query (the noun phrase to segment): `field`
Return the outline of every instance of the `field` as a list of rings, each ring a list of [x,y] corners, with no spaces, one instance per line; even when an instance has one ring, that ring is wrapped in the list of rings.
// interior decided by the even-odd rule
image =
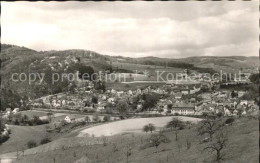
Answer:
[[[22,111],[20,112],[22,116],[23,115],[27,115],[30,119],[34,117],[35,116],[42,117],[43,116],[47,116],[47,112],[39,111],[31,110],[27,110],[29,111]]]
[[[140,118],[130,119],[119,121],[113,122],[92,127],[84,130],[80,132],[79,137],[84,137],[87,135],[91,136],[94,135],[95,137],[106,136],[116,135],[117,134],[130,133],[135,132],[133,133],[138,133],[142,132],[142,130],[143,126],[149,124],[147,123],[151,123],[154,124],[157,129],[157,131],[165,126],[173,117],[169,116],[170,117],[166,117],[146,118]],[[188,121],[196,123],[196,122],[200,121],[200,119],[188,117],[177,117],[184,121]]]
[[[126,83],[112,82],[108,82],[110,83],[106,83],[106,89],[113,89],[118,91],[122,91],[135,90],[139,88],[144,88],[150,86],[151,86],[151,85],[151,83]],[[161,86],[164,84],[162,83],[153,83],[152,85],[155,86],[155,87],[157,86]]]
[[[166,67],[150,65],[146,65],[130,63],[116,62],[112,62],[112,66],[115,67],[119,67],[117,68],[131,70],[134,72],[142,72],[144,73],[145,71],[151,76],[150,79],[151,80],[156,80],[160,73],[165,80],[167,73],[177,74],[175,73],[184,73],[184,69],[180,68]],[[143,78],[140,79],[144,80]],[[138,79],[139,78],[135,79],[138,80]],[[149,79],[145,79],[148,80],[149,80]]]
[[[68,148],[58,149],[48,148],[50,151],[39,152],[21,157],[16,161],[21,163],[36,162],[43,163],[47,162],[66,163],[75,162],[80,160],[84,162],[92,163],[96,162],[101,163],[122,163],[127,162],[126,151],[127,153],[127,145],[131,150],[131,154],[128,158],[128,162],[137,163],[149,163],[184,162],[182,163],[190,162],[194,163],[201,162],[213,162],[214,157],[214,153],[210,153],[202,150],[208,143],[200,144],[201,137],[197,133],[197,129],[196,124],[179,132],[179,140],[176,142],[174,133],[170,131],[163,133],[170,139],[170,143],[163,144],[159,145],[158,150],[154,147],[143,148],[151,134],[150,133],[144,134],[137,134],[139,133],[131,134],[119,135],[108,137],[107,144],[98,144],[98,138],[92,138],[92,141],[97,141],[97,145],[87,145],[82,142],[88,142],[90,138],[86,137],[84,138],[66,139],[58,142],[56,144],[62,144],[63,141],[64,145],[75,143],[75,145]],[[226,147],[223,151],[225,155],[223,162],[228,163],[242,163],[246,162],[250,163],[254,163],[258,162],[258,139],[259,133],[258,128],[259,120],[244,118],[239,118],[232,125],[228,126],[228,141]],[[191,141],[191,148],[187,150],[186,143],[187,140]],[[34,151],[39,151],[41,147],[37,147]],[[47,149],[47,144],[41,148]],[[48,144],[54,145],[54,142]]]

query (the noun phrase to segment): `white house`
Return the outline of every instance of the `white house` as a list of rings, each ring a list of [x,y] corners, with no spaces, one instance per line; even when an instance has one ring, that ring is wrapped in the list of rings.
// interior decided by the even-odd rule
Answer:
[[[66,116],[64,119],[65,122],[70,123],[71,123],[71,120],[69,116]]]
[[[194,115],[195,111],[195,105],[190,103],[177,103],[173,104],[172,109],[172,113],[174,113],[172,114],[177,113],[181,115]]]
[[[241,100],[240,103],[240,105],[247,105],[247,100]]]
[[[108,98],[107,101],[110,103],[114,103],[115,101],[115,99],[111,97],[112,98]]]
[[[19,112],[19,108],[15,108],[12,112],[15,114]]]
[[[226,116],[230,116],[231,114],[230,110],[228,108],[224,107],[224,115]]]

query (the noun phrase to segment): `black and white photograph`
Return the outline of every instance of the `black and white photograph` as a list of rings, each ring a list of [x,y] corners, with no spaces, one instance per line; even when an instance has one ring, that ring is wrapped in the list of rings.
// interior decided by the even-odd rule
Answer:
[[[244,1],[240,0],[232,1],[222,1],[56,1],[1,1],[1,41],[0,64],[1,97],[0,104],[0,163],[259,163],[259,157],[259,20],[259,1],[255,0]]]

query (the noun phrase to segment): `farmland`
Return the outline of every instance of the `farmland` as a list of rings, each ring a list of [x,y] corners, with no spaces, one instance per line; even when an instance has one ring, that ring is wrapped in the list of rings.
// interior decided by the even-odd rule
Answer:
[[[163,117],[149,118],[144,118],[130,119],[119,121],[109,123],[97,126],[92,127],[87,129],[80,132],[79,137],[85,137],[83,136],[88,135],[90,136],[95,135],[95,137],[105,136],[109,136],[118,134],[129,133],[138,133],[142,132],[142,130],[143,126],[148,124],[149,123],[156,124],[157,130],[159,130],[165,126],[172,118],[171,116],[167,117]],[[195,123],[199,121],[200,121],[200,119],[188,117],[178,117],[184,121],[189,121]]]
[[[115,67],[121,68],[133,71],[135,74],[135,72],[139,72],[144,73],[146,70],[148,74],[149,74],[151,79],[149,80],[156,80],[157,75],[160,73],[164,72],[166,72],[162,74],[162,77],[166,77],[164,76],[168,73],[176,74],[177,73],[183,73],[184,71],[185,70],[181,68],[165,67],[153,65],[146,65],[130,63],[116,62],[112,62],[112,66]],[[138,79],[139,78],[135,79],[138,80]],[[147,78],[146,80],[148,80]]]

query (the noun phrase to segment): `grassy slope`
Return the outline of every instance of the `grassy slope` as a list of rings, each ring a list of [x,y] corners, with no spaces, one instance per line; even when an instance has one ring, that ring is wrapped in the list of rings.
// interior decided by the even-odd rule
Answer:
[[[10,137],[7,141],[0,145],[0,154],[6,153],[9,152],[13,152],[18,150],[27,149],[27,142],[30,140],[34,140],[38,143],[39,143],[41,139],[45,138],[47,133],[46,132],[45,125],[35,126],[20,126],[10,125],[11,132]]]
[[[77,145],[68,149],[49,151],[48,152],[29,155],[19,159],[18,162],[53,162],[53,158],[55,157],[56,162],[73,162],[86,155],[91,160],[94,162],[126,162],[126,158],[125,154],[126,150],[126,145],[130,144],[132,150],[132,154],[129,158],[130,162],[142,163],[161,162],[194,162],[194,163],[207,161],[212,162],[213,155],[207,152],[201,152],[205,144],[199,144],[199,137],[196,133],[196,128],[195,126],[190,129],[186,129],[180,132],[178,143],[174,139],[174,134],[170,132],[164,134],[171,139],[171,143],[160,145],[156,153],[155,147],[140,150],[142,139],[144,140],[151,134],[136,135],[129,134],[122,136],[114,136],[109,139],[109,143],[107,146],[99,145],[85,146],[81,144],[83,146]],[[258,121],[256,120],[243,118],[238,120],[231,126],[229,126],[229,140],[226,150],[225,148],[226,158],[224,162],[230,162],[239,163],[248,162],[253,163],[258,162]],[[192,146],[188,151],[186,148],[186,139],[192,140]],[[113,142],[118,147],[119,151],[113,152]],[[73,140],[74,144],[77,140]]]

